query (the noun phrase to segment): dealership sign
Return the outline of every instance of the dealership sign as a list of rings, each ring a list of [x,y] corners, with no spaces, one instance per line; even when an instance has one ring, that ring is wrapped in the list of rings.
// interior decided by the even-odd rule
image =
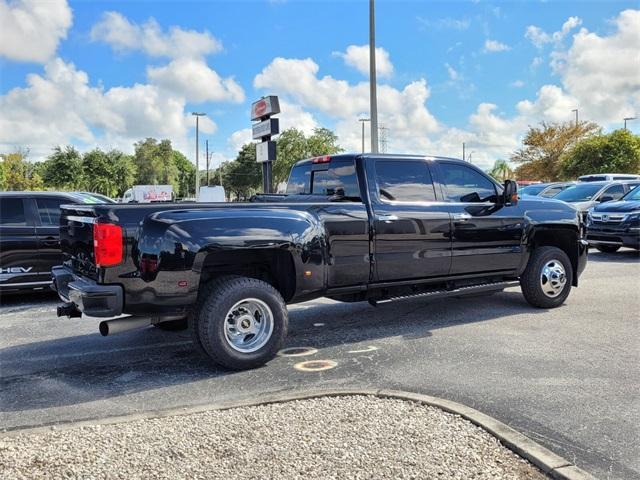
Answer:
[[[252,125],[252,139],[262,139],[262,137],[277,135],[279,132],[279,118],[268,118],[268,119]]]
[[[276,142],[269,140],[256,144],[256,160],[261,163],[266,162],[273,162],[276,158]]]
[[[253,103],[251,107],[251,120],[262,120],[266,117],[276,114],[280,113],[279,101],[277,96],[266,96]]]

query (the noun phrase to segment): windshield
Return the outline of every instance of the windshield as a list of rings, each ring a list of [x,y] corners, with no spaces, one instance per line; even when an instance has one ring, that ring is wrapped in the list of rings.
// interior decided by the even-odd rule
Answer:
[[[623,197],[622,196],[622,200],[627,201],[640,201],[640,186],[635,186],[632,190]]]
[[[587,184],[576,185],[565,190],[556,195],[554,198],[568,202],[576,202],[589,201],[599,192],[602,187],[602,184],[593,184],[585,183]]]
[[[519,191],[520,194],[535,196],[537,195],[544,190],[547,186],[548,185],[531,185],[521,188]]]

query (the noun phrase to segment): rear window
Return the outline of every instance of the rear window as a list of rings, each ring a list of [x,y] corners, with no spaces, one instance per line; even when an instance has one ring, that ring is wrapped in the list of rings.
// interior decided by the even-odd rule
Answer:
[[[0,198],[0,224],[4,226],[21,226],[26,225],[26,221],[24,208],[24,204],[22,198],[16,198],[6,197],[4,198]]]
[[[60,205],[64,203],[70,203],[70,200],[57,198],[37,198],[36,201],[41,224],[44,226],[58,226],[60,218]]]
[[[296,166],[292,169],[287,185],[286,194],[308,194],[328,196],[338,195],[353,199],[360,199],[360,194],[356,172],[355,165],[352,160],[332,160],[325,170],[324,165],[320,166],[308,163]]]
[[[378,186],[380,198],[383,200],[388,200],[404,202],[422,202],[435,201],[435,192],[430,173],[427,164],[421,161],[377,160],[375,163],[376,179]]]

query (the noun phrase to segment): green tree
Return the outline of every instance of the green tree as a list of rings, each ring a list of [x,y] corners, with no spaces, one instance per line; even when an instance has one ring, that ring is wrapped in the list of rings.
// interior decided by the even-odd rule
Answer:
[[[512,154],[511,160],[519,165],[516,170],[516,175],[521,179],[551,181],[564,180],[564,175],[562,168],[562,156],[580,141],[600,133],[600,128],[597,124],[590,122],[580,122],[576,126],[575,122],[557,123],[550,124],[543,122],[540,127],[530,127],[525,137],[522,148]]]
[[[178,197],[183,198],[193,196],[195,191],[195,167],[180,151],[173,150],[172,152],[173,162],[175,166],[177,174],[177,184],[176,193]]]
[[[178,171],[174,161],[173,152],[170,140],[163,140],[159,142],[153,138],[148,138],[134,144],[135,151],[134,160],[137,172],[136,179],[136,184],[172,184],[177,190],[178,184]]]
[[[136,166],[131,155],[128,155],[118,150],[112,150],[106,153],[108,160],[113,164],[113,172],[114,182],[116,187],[114,192],[111,196],[116,196],[121,197],[127,189],[128,189],[134,184],[136,175]]]
[[[621,129],[605,135],[599,135],[584,140],[576,144],[563,158],[562,171],[565,176],[573,178],[583,175],[595,173],[629,173],[636,174],[640,173],[640,135],[635,135],[627,130]]]
[[[223,184],[229,198],[233,192],[237,200],[241,199],[245,200],[259,188],[262,176],[260,164],[256,160],[256,148],[254,143],[249,143],[242,147],[235,160],[226,164],[223,169]]]
[[[306,137],[303,132],[294,128],[284,130],[277,140],[277,158],[273,165],[273,169],[274,185],[287,180],[292,166],[299,160],[315,156],[336,154],[343,150],[337,143],[339,138],[330,130],[325,128],[316,128],[310,136]]]
[[[507,161],[502,159],[497,159],[489,172],[491,176],[501,183],[508,179],[512,179],[514,176],[514,172],[510,167]]]
[[[79,190],[84,189],[85,180],[83,175],[82,160],[80,153],[72,146],[69,145],[63,148],[57,145],[53,150],[53,154],[49,155],[42,168],[42,177],[45,185],[50,188],[65,190]]]
[[[7,183],[6,179],[5,170],[4,158],[0,158],[0,191],[4,191],[7,190]]]
[[[0,155],[2,162],[1,166],[4,178],[4,188],[9,191],[32,190],[38,190],[43,188],[43,182],[41,176],[37,173],[37,169],[36,165],[26,160],[27,152],[15,152],[13,153]]]
[[[120,196],[132,185],[135,178],[135,166],[131,157],[117,150],[112,150],[106,153],[99,149],[95,149],[83,155],[83,169],[85,181],[85,187],[92,192],[97,192],[112,197]]]

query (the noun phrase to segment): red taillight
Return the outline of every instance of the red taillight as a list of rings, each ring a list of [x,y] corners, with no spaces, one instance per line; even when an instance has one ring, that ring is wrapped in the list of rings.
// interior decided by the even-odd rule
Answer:
[[[315,157],[312,159],[312,163],[314,164],[329,163],[331,160],[331,156],[327,155],[322,156]]]
[[[117,225],[105,223],[95,223],[93,227],[94,251],[96,266],[101,267],[113,266],[121,263],[123,256],[123,241],[122,228]]]

